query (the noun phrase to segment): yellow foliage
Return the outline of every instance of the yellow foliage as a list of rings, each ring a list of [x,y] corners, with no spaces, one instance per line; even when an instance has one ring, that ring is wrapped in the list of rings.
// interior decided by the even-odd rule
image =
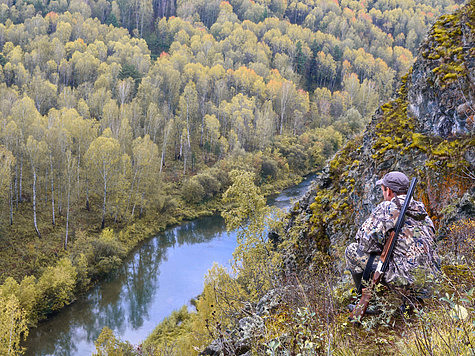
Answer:
[[[26,338],[28,334],[28,331],[25,312],[21,307],[17,298],[13,295],[6,297],[0,295],[0,355],[19,355],[23,354],[23,349],[20,345],[21,337]]]
[[[42,295],[43,310],[47,313],[61,309],[63,306],[68,304],[72,301],[74,288],[75,286],[77,273],[75,268],[68,258],[63,258],[53,267],[48,267],[38,281],[38,285],[39,291]]]

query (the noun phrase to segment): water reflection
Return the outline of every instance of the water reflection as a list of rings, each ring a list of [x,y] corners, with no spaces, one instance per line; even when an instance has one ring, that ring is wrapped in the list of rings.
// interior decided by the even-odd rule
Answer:
[[[26,344],[28,355],[90,355],[95,351],[94,342],[105,325],[111,328],[117,336],[136,344],[140,343],[154,328],[157,324],[173,310],[178,308],[200,293],[203,287],[203,277],[214,261],[226,266],[236,246],[236,237],[234,232],[226,233],[223,219],[219,216],[198,219],[170,229],[141,245],[125,262],[123,266],[72,305],[67,307],[50,319],[31,331]],[[306,190],[312,179],[307,179],[298,186],[288,190],[270,200],[269,203],[282,208],[290,206],[290,200],[300,197]]]

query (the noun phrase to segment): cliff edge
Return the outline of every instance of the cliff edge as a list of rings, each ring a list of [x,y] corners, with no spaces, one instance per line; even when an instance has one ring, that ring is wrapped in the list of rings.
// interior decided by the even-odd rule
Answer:
[[[440,18],[432,27],[425,42],[420,47],[418,56],[411,70],[403,79],[396,97],[378,109],[362,136],[353,139],[333,158],[304,198],[294,207],[287,231],[291,230],[293,226],[306,227],[300,232],[296,250],[288,252],[290,268],[305,268],[313,265],[316,251],[330,251],[335,257],[342,257],[345,246],[352,240],[358,228],[371,211],[382,199],[379,188],[374,183],[384,174],[393,170],[403,171],[410,177],[416,176],[419,182],[416,192],[416,198],[424,202],[438,230],[438,239],[444,238],[448,225],[458,220],[473,217],[475,213],[475,137],[475,43],[474,38],[475,16],[475,2],[471,1],[457,12]]]

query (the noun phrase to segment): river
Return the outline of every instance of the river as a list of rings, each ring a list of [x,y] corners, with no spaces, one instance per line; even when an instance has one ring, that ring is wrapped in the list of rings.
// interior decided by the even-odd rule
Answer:
[[[142,243],[124,262],[123,266],[112,273],[104,280],[75,302],[40,324],[37,328],[32,329],[25,345],[27,349],[26,355],[91,355],[95,350],[94,342],[105,325],[111,328],[117,337],[139,345],[165,317],[191,300],[202,292],[204,276],[215,261],[227,267],[236,246],[236,232],[226,232],[224,221],[219,215],[194,220],[169,229]],[[287,189],[277,196],[268,199],[268,204],[279,208],[286,209],[306,192],[314,177],[312,174],[298,185]]]

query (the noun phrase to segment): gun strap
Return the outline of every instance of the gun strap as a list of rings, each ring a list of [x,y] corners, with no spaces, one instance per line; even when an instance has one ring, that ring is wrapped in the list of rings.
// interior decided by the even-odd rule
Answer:
[[[374,271],[373,267],[373,263],[377,254],[372,252],[369,256],[368,260],[365,267],[362,278],[362,282],[360,284],[357,293],[361,293],[363,286],[363,281],[366,287],[371,277],[372,272]]]

